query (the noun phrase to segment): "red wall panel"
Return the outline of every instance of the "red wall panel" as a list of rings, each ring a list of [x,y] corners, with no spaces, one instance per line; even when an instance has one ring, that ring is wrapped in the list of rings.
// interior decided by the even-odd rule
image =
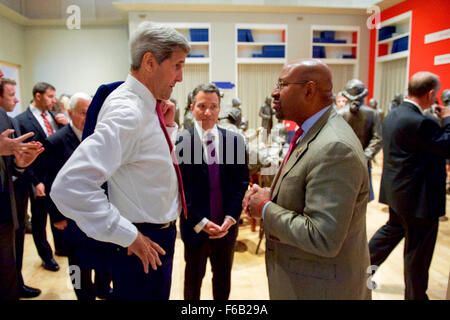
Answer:
[[[450,64],[438,65],[434,65],[434,59],[435,55],[450,54],[450,39],[443,40],[427,44],[424,43],[425,35],[450,28],[450,20],[449,16],[450,8],[450,1],[446,0],[407,0],[381,12],[381,22],[411,10],[412,12],[412,20],[411,28],[409,77],[419,71],[428,71],[439,75],[441,82],[441,88],[438,98],[444,89],[450,89]],[[376,29],[371,30],[369,64],[369,98],[373,96],[374,82],[375,50],[376,40]]]

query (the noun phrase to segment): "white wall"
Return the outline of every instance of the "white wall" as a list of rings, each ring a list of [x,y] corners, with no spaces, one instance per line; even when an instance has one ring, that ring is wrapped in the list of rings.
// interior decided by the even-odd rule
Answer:
[[[21,66],[21,70],[19,76],[21,80],[20,90],[17,91],[23,92],[24,88],[24,78],[25,70],[24,66],[25,62],[25,41],[24,43],[25,29],[21,26],[8,20],[2,16],[0,16],[0,60],[9,63],[15,64]],[[21,99],[20,95],[18,98]],[[23,100],[23,94],[22,97]]]
[[[69,30],[61,27],[37,27],[27,28],[25,34],[25,67],[26,65],[24,92],[23,96],[28,103],[32,97],[32,87],[37,82],[43,81],[54,85],[58,96],[62,93],[72,94],[78,91],[83,91],[92,95],[101,84],[125,79],[129,69],[128,26],[88,27],[83,27],[79,30]]]
[[[141,21],[170,22],[188,22],[211,23],[211,52],[212,60],[211,69],[212,81],[225,81],[236,82],[235,53],[235,24],[240,23],[284,24],[288,24],[287,49],[287,60],[311,57],[310,49],[311,35],[311,25],[343,25],[360,26],[360,40],[359,79],[368,84],[369,43],[370,33],[366,26],[367,17],[355,15],[326,15],[312,14],[276,13],[272,14],[266,13],[227,13],[205,12],[130,12],[129,17],[129,28],[131,33]],[[297,20],[297,17],[302,17],[302,20]],[[147,16],[142,18],[143,13]]]

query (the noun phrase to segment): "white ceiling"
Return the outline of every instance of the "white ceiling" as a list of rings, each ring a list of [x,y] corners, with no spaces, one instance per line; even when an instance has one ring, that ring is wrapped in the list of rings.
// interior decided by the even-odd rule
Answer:
[[[126,20],[128,11],[225,11],[229,11],[280,12],[296,11],[311,12],[334,12],[338,14],[365,14],[367,8],[372,5],[377,4],[383,9],[406,0],[0,0],[0,14],[8,11],[9,16],[16,15],[27,24],[37,23],[41,20],[60,20],[67,16],[67,8],[71,5],[78,5],[81,9],[82,20],[87,21],[101,20],[112,21]]]

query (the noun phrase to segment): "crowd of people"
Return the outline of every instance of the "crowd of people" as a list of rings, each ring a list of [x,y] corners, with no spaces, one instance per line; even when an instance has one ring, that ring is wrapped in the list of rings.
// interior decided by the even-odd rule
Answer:
[[[364,105],[367,90],[361,81],[352,79],[334,99],[331,70],[321,60],[305,59],[291,61],[281,69],[278,81],[271,94],[273,111],[278,119],[293,121],[298,127],[270,187],[249,184],[249,165],[244,138],[239,133],[218,126],[222,96],[214,84],[199,84],[189,95],[193,126],[183,131],[176,120],[176,106],[170,99],[174,86],[182,80],[183,65],[191,47],[185,37],[172,28],[141,23],[130,39],[131,69],[126,81],[102,85],[93,97],[81,92],[56,100],[56,88],[42,81],[33,87],[33,100],[25,111],[13,119],[6,114],[17,104],[14,81],[2,77],[0,85],[0,200],[0,300],[39,296],[40,290],[26,285],[21,274],[26,216],[30,204],[33,238],[44,269],[57,272],[59,267],[52,254],[67,255],[74,289],[78,300],[111,299],[169,299],[178,219],[184,248],[185,267],[184,296],[185,300],[198,300],[208,258],[211,262],[213,298],[226,301],[230,295],[233,258],[241,213],[263,222],[266,239],[266,265],[270,299],[371,299],[367,268],[381,265],[401,239],[405,237],[405,299],[427,299],[428,272],[437,234],[439,218],[445,215],[445,162],[450,156],[450,109],[435,104],[440,85],[438,76],[428,72],[415,73],[409,81],[407,97],[383,118],[374,101]],[[366,204],[374,198],[370,176],[371,161],[382,148],[384,153],[380,200],[389,206],[389,219],[368,242],[366,231]],[[48,214],[51,221],[56,253],[47,242],[46,228]],[[437,121],[423,112],[432,107]]]

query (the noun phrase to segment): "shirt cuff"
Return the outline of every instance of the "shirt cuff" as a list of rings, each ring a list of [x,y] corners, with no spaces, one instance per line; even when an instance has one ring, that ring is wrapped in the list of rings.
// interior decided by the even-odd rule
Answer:
[[[265,211],[268,205],[272,203],[272,201],[267,201],[267,202],[264,206],[262,211],[261,218],[264,220]]]
[[[228,215],[225,216],[229,218],[234,222],[235,225],[236,221],[232,216]]]
[[[194,229],[196,233],[200,233],[205,225],[210,221],[206,218],[203,218],[194,228]]]
[[[120,215],[119,221],[117,227],[111,236],[111,239],[114,239],[114,241],[111,241],[125,248],[130,246],[136,239],[138,234],[138,231],[135,225],[133,225],[130,221],[125,218],[121,216]]]

